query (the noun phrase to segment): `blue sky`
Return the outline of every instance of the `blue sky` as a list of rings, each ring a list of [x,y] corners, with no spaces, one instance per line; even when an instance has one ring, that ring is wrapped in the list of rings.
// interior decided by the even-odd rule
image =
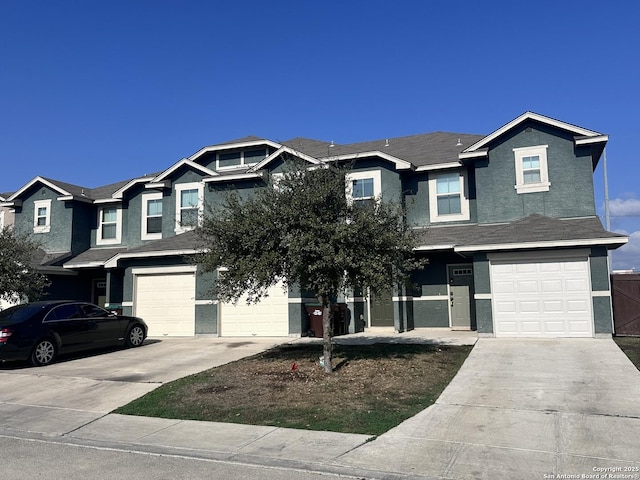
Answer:
[[[528,110],[610,135],[607,150],[612,229],[630,234],[630,243],[614,254],[614,268],[640,268],[640,178],[634,144],[640,137],[640,127],[635,113],[640,111],[640,28],[640,2],[629,0],[611,2],[544,0],[532,2],[494,1],[288,1],[111,1],[107,2],[0,0],[0,192],[15,191],[38,174],[89,188],[161,170],[202,147],[251,134],[280,141],[299,136],[343,143],[438,131],[487,134]],[[598,210],[603,213],[602,161],[595,174]]]

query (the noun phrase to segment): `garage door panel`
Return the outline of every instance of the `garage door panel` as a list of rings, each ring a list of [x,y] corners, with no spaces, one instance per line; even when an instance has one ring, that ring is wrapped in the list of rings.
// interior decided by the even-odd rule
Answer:
[[[226,303],[221,304],[220,313],[221,336],[287,336],[289,331],[288,312],[288,294],[280,283],[268,289],[268,296],[256,304],[246,304],[246,296],[240,298],[236,304]]]
[[[544,336],[555,337],[574,336],[589,337],[593,335],[593,325],[591,305],[591,292],[589,268],[587,259],[553,260],[541,259],[536,262],[533,258],[520,261],[513,260],[501,262],[493,260],[490,266],[495,330],[497,336]]]
[[[148,325],[149,329],[148,336],[195,336],[195,276],[194,272],[182,273],[143,275],[136,275],[135,302],[134,312],[138,316],[142,317]]]

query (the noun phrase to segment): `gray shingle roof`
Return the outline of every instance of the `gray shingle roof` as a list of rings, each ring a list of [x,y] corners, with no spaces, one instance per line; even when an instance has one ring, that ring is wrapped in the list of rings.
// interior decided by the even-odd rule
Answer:
[[[143,246],[128,250],[126,253],[143,253],[154,252],[171,251],[192,250],[196,249],[200,246],[201,241],[194,231],[189,231],[184,233],[145,244]]]
[[[434,226],[417,230],[418,234],[419,244],[424,247],[453,245],[463,247],[533,243],[611,240],[619,239],[624,240],[625,236],[604,230],[598,217],[593,217],[558,219],[535,214],[519,220],[505,224],[476,225]]]
[[[105,262],[112,257],[119,253],[127,252],[127,247],[120,247],[118,248],[91,248],[70,259],[65,262],[65,265],[73,267],[76,266],[90,264],[100,264]]]

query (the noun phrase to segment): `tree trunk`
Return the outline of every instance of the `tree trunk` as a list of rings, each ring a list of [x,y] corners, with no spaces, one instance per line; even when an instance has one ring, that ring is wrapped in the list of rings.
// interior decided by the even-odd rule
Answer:
[[[324,367],[325,373],[333,374],[332,353],[333,348],[332,343],[331,314],[328,296],[320,294],[317,297],[321,304],[323,309],[323,318],[322,322],[323,326],[323,349]]]

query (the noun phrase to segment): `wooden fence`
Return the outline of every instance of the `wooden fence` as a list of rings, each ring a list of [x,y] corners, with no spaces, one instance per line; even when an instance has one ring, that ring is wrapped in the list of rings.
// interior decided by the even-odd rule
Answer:
[[[613,312],[615,334],[623,336],[640,336],[640,274],[611,274]]]

